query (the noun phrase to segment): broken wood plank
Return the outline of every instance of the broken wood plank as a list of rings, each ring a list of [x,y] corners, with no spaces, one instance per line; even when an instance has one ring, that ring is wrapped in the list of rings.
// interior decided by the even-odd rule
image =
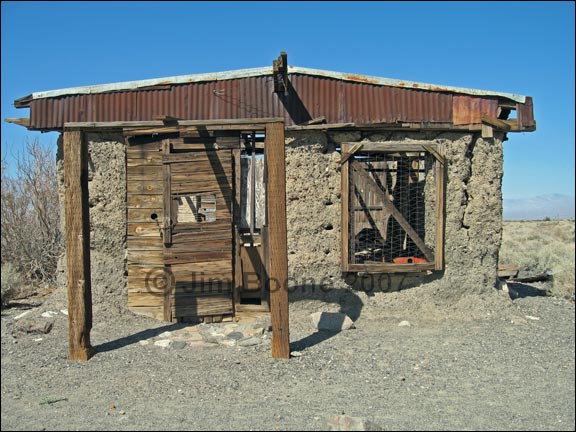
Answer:
[[[516,278],[518,276],[519,270],[519,266],[515,264],[499,264],[498,267],[498,277],[504,279],[512,278]]]
[[[553,273],[548,271],[546,272],[532,276],[519,278],[517,277],[509,279],[508,282],[526,283],[539,282],[545,282],[553,279]]]
[[[321,117],[317,117],[305,122],[299,124],[298,126],[306,126],[319,124],[324,123],[326,123],[326,117],[324,116],[319,116]]]

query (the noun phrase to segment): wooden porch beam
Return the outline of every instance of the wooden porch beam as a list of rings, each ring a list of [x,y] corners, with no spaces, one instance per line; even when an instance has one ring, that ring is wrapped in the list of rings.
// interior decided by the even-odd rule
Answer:
[[[201,120],[178,120],[178,126],[198,127],[208,130],[230,129],[247,130],[253,128],[253,125],[258,125],[264,128],[267,123],[283,121],[282,117],[273,117],[269,118],[237,119]],[[64,125],[65,128],[70,130],[85,129],[111,129],[134,128],[147,128],[164,127],[164,121],[113,121],[111,122],[66,122]]]
[[[288,291],[287,230],[286,219],[286,186],[284,126],[283,121],[266,124],[265,169],[267,173],[266,203],[268,244],[268,249],[266,266],[268,271],[268,284],[270,296],[270,304],[272,331],[272,357],[289,359],[290,353]]]
[[[90,257],[90,238],[89,215],[88,186],[88,154],[87,146],[80,131],[64,131],[64,174],[65,196],[66,248],[69,342],[69,360],[88,360],[93,354],[90,339],[90,334],[92,326],[92,307]]]

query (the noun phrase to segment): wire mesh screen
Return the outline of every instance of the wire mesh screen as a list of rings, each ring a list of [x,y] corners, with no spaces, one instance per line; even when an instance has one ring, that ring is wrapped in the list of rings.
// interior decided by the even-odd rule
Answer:
[[[430,250],[434,251],[435,209],[434,165],[435,159],[428,152],[401,152],[387,153],[379,152],[358,154],[350,160],[349,179],[349,236],[349,262],[353,264],[380,264],[384,263],[407,264],[428,262],[420,246],[424,243]]]

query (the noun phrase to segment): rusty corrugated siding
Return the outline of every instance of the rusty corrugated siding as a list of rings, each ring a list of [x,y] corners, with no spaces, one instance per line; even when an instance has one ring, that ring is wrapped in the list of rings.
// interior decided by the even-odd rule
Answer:
[[[272,76],[266,75],[219,81],[191,83],[136,90],[105,93],[70,95],[50,98],[36,99],[31,102],[31,129],[62,129],[65,122],[147,121],[159,115],[168,115],[189,120],[276,117],[283,117],[287,125],[295,125],[317,117],[325,116],[327,123],[344,123],[367,124],[405,122],[446,123],[463,124],[480,123],[481,114],[496,115],[498,99],[397,87],[368,84],[300,74],[290,74],[290,81],[294,91],[284,95],[277,95],[274,91]]]
[[[490,99],[466,95],[453,95],[453,124],[456,125],[477,124],[481,123],[481,116],[484,114],[494,118],[497,118],[498,100],[493,98]]]

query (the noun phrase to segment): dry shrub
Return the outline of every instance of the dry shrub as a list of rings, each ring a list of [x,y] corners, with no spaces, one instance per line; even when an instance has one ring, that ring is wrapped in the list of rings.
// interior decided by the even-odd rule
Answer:
[[[52,150],[41,145],[37,140],[26,142],[23,149],[14,159],[15,169],[11,170],[4,156],[1,160],[1,259],[4,281],[4,266],[9,263],[15,272],[22,276],[25,283],[53,283],[56,273],[57,261],[63,250],[63,240],[60,228],[60,213],[55,155]]]
[[[575,288],[575,225],[574,220],[561,220],[559,221],[538,221],[504,222],[503,239],[500,254],[500,262],[517,264],[520,268],[520,276],[529,276],[541,273],[550,269],[554,275],[553,287],[551,291],[553,295],[568,297],[573,296]]]
[[[22,284],[21,277],[16,270],[13,265],[9,264],[2,264],[1,269],[1,307],[3,308],[8,305],[9,301],[10,301],[17,297],[20,290]]]

